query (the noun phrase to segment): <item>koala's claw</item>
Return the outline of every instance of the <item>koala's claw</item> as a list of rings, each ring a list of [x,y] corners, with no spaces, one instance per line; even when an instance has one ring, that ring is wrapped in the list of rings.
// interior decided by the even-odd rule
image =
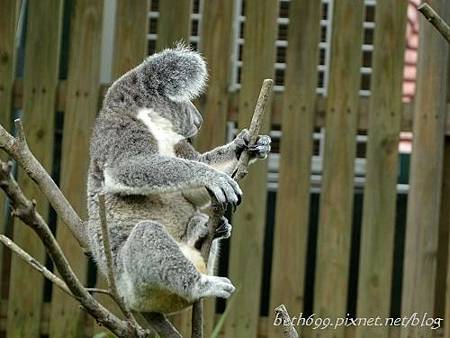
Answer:
[[[231,235],[232,226],[231,225],[226,217],[222,216],[222,217],[218,226],[214,234],[214,238],[221,238],[225,239],[230,237]]]
[[[229,176],[225,174],[220,174],[219,179],[211,181],[206,184],[206,188],[210,194],[214,196],[217,201],[222,204],[235,204],[240,203],[241,195],[242,195],[242,191],[237,183]]]
[[[250,156],[254,158],[265,159],[270,152],[271,148],[270,143],[271,145],[271,140],[270,136],[266,135],[259,135],[257,139],[256,144],[249,146],[248,144],[250,140],[250,135],[248,129],[244,129],[236,136],[235,142],[238,153],[242,152],[243,150],[247,150],[250,152]]]

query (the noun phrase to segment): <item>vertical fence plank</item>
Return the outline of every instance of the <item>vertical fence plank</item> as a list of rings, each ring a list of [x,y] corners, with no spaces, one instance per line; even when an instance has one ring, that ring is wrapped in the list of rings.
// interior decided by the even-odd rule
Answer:
[[[410,189],[407,218],[404,274],[403,278],[402,315],[407,316],[417,312],[420,316],[426,313],[430,314],[434,313],[434,303],[436,272],[440,201],[441,195],[442,166],[447,88],[445,74],[447,74],[448,45],[429,23],[421,17],[420,26],[420,36],[418,72],[414,110],[413,135],[413,149],[411,161]],[[409,326],[401,331],[401,337],[432,337],[432,330],[424,330],[420,327]],[[450,2],[442,0],[429,1],[431,6],[448,21],[450,11]]]
[[[317,79],[318,48],[312,48],[319,45],[320,37],[321,1],[293,0],[290,5],[286,76],[285,80],[284,107],[282,118],[282,130],[279,177],[279,186],[277,196],[276,219],[274,238],[272,266],[271,298],[269,310],[269,337],[279,337],[282,329],[273,325],[273,309],[282,303],[286,305],[289,313],[297,315],[303,311],[306,245],[307,245],[310,196],[310,178]]]
[[[333,26],[332,33],[330,75],[326,115],[326,135],[324,155],[323,182],[321,191],[315,287],[314,312],[321,317],[345,317],[348,283],[350,244],[352,224],[354,165],[356,142],[355,138],[359,95],[362,31],[363,0],[342,0],[334,2]],[[332,337],[343,337],[344,329],[333,330]],[[317,337],[326,334],[321,330],[314,330]]]
[[[395,228],[396,196],[396,188],[398,173],[398,146],[401,117],[403,108],[401,98],[402,89],[406,18],[406,2],[402,1],[378,0],[376,8],[376,18],[374,51],[373,56],[373,71],[369,111],[366,178],[363,215],[358,296],[358,317],[389,317]],[[389,328],[384,326],[368,329],[364,327],[357,328],[357,337],[388,337]]]
[[[16,28],[19,10],[19,0],[0,0],[0,6],[1,9],[0,14],[0,44],[0,123],[6,130],[10,130],[11,122],[12,92],[15,75],[15,61],[16,57],[15,48],[15,38]],[[5,213],[7,208],[3,192],[0,196],[0,233],[4,234],[6,230],[8,217]],[[2,294],[4,278],[3,271],[3,257],[4,247],[0,245],[0,300]],[[6,156],[2,155],[1,159],[5,160]]]
[[[86,176],[89,159],[89,139],[92,127],[96,114],[98,102],[101,36],[103,5],[103,1],[76,0],[73,5],[71,23],[69,61],[66,101],[65,107],[61,164],[61,174],[60,185],[63,192],[82,218],[86,218]],[[85,312],[81,310],[78,303],[55,287],[53,290],[49,331],[52,338],[65,337],[84,337],[84,331],[87,318]],[[77,276],[84,282],[87,276],[87,261],[78,244],[62,221],[59,220],[57,230],[57,239]]]
[[[147,40],[148,24],[149,2],[140,0],[118,0],[117,5],[115,23],[115,35],[113,52],[114,56],[112,67],[112,77],[113,81],[120,76],[143,61],[147,54]],[[95,296],[103,305],[118,315],[120,311],[115,303],[109,296],[99,295]],[[107,288],[107,283],[105,277],[98,271],[97,280],[97,287],[102,288]],[[94,331],[97,332],[107,330],[96,325]]]
[[[157,35],[156,50],[159,51],[165,48],[173,47],[174,43],[181,40],[189,43],[190,30],[191,22],[190,17],[192,4],[192,0],[165,0],[159,2],[159,17],[157,29]]]
[[[112,70],[114,79],[118,77],[143,61],[147,54],[147,45],[148,19],[149,7],[148,1],[136,0],[118,0],[117,5],[117,12],[115,26],[114,56]]]
[[[238,292],[225,324],[225,337],[256,337],[259,314],[260,295],[262,274],[263,240],[264,235],[267,193],[267,161],[260,161],[251,168],[248,176],[240,184],[244,192],[243,201],[233,219],[234,224],[230,247],[230,278],[237,288]],[[255,0],[245,0],[245,12],[246,18],[244,30],[245,43],[243,49],[242,87],[240,91],[238,124],[239,128],[248,128],[263,79],[273,77],[275,56],[275,43],[277,30],[278,0],[261,1]],[[271,113],[268,109],[264,118],[262,132],[267,133],[270,127]]]
[[[228,96],[229,76],[231,65],[229,57],[232,50],[232,44],[233,22],[235,2],[226,0],[205,0],[203,12],[203,25],[201,41],[203,55],[207,61],[209,76],[209,86],[202,107],[204,122],[197,143],[198,149],[203,152],[215,147],[223,144],[226,138],[226,125],[228,109]],[[204,303],[204,335],[209,338],[213,328],[215,309],[215,299],[207,299]]]
[[[62,9],[62,1],[48,0],[28,2],[27,37],[27,42],[25,50],[25,60],[23,122],[29,145],[35,156],[50,173],[52,164],[54,124],[54,112],[57,82],[58,78]],[[39,329],[41,322],[41,316],[43,289],[43,278],[41,274],[30,267],[18,258],[13,255],[11,269],[11,276],[7,321],[7,327],[8,337],[39,337]],[[14,241],[34,257],[42,262],[45,257],[45,250],[35,234],[17,219],[14,223]],[[19,183],[22,187],[27,197],[37,199],[37,209],[46,220],[49,210],[48,203],[39,190],[23,171],[19,171]]]

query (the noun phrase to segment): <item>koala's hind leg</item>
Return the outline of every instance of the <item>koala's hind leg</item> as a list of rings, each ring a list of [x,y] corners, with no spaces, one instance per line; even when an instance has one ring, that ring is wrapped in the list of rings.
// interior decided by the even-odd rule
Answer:
[[[174,309],[170,309],[171,304],[164,299],[167,295],[175,295],[189,303],[196,301],[200,298],[212,296],[224,298],[228,298],[235,289],[227,278],[205,275],[200,273],[186,256],[182,252],[177,243],[166,231],[162,224],[150,221],[143,221],[136,225],[123,246],[119,251],[117,259],[118,267],[118,285],[123,297],[133,310],[149,312],[167,312],[178,311],[179,304],[173,304]]]

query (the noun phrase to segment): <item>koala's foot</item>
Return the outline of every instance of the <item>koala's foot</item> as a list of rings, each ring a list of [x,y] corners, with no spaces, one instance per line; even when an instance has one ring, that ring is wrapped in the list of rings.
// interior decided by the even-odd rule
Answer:
[[[271,148],[271,140],[270,136],[266,135],[259,135],[255,144],[251,146],[248,145],[250,138],[249,132],[247,129],[243,129],[237,136],[235,140],[236,146],[239,154],[244,150],[249,151],[251,159],[252,158],[265,159],[270,152]]]
[[[191,217],[187,226],[186,235],[186,243],[191,246],[195,247],[199,241],[203,240],[208,234],[208,229],[207,225],[209,218],[209,216],[203,213],[198,212]]]
[[[218,226],[216,230],[214,235],[214,239],[225,239],[230,237],[231,236],[232,226],[229,222],[227,218],[224,216],[223,215]]]
[[[193,296],[197,299],[205,297],[210,297],[229,298],[235,290],[235,288],[229,279],[225,277],[212,276],[206,275],[202,275],[198,283],[197,288],[193,294]]]

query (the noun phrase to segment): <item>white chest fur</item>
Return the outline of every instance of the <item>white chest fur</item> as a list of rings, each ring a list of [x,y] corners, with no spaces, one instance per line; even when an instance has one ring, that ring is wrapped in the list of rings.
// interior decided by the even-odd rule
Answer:
[[[167,119],[161,116],[155,111],[153,109],[143,108],[138,111],[137,118],[141,120],[148,128],[156,140],[158,146],[158,150],[161,155],[170,156],[175,156],[174,147],[178,142],[184,138],[183,136],[173,131],[173,126],[171,122]]]

